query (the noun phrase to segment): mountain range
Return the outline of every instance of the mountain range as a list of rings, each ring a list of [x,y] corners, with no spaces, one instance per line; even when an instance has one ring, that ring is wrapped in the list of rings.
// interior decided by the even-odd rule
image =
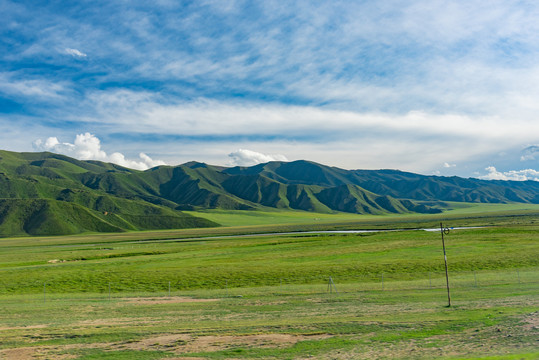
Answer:
[[[290,162],[271,162],[249,167],[223,167],[191,162],[176,166],[160,166],[144,171],[133,170],[113,164],[96,161],[83,161],[52,153],[21,153],[0,151],[0,236],[73,234],[85,232],[118,232],[130,230],[142,230],[220,226],[214,222],[184,213],[183,210],[220,209],[240,210],[275,209],[291,209],[324,213],[343,212],[362,214],[419,213],[438,213],[448,206],[445,202],[502,203],[539,203],[539,181],[490,181],[471,178],[428,176],[394,170],[346,170],[302,160]]]

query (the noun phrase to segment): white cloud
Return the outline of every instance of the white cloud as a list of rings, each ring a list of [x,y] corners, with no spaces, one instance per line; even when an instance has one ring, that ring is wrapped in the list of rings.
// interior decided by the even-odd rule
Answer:
[[[238,149],[237,151],[233,152],[228,155],[232,159],[231,165],[238,166],[252,166],[257,164],[264,163],[272,161],[289,161],[284,155],[269,155],[245,149]]]
[[[300,159],[305,152],[309,159],[343,167],[363,168],[368,163],[369,168],[397,168],[410,171],[432,171],[440,167],[440,158],[452,159],[448,165],[459,164],[459,168],[464,169],[465,163],[490,156],[503,150],[520,147],[524,143],[535,142],[539,127],[539,123],[518,119],[509,122],[499,117],[470,116],[458,114],[439,114],[417,111],[401,114],[355,112],[312,106],[268,104],[244,101],[226,102],[204,99],[189,102],[163,103],[167,100],[151,93],[125,90],[94,91],[90,101],[81,105],[96,111],[90,116],[86,115],[78,120],[104,126],[110,131],[146,134],[168,134],[195,139],[210,136],[214,139],[205,142],[221,143],[221,149],[225,148],[228,137],[244,137],[246,141],[234,147],[253,149],[251,138],[269,138],[255,141],[258,145],[265,143],[263,147],[255,147],[263,153],[268,153],[269,144],[280,140],[288,142],[286,150],[275,150]],[[198,160],[210,153],[199,147]],[[302,149],[316,149],[312,152],[307,152]],[[329,148],[336,152],[330,155]],[[484,168],[488,163],[479,167]]]
[[[70,48],[66,48],[65,51],[68,54],[73,56],[74,57],[87,57],[87,54],[83,53],[80,51],[76,49]]]
[[[151,151],[162,153],[174,148],[174,153],[165,159],[168,163],[195,160],[223,164],[227,162],[223,152],[232,143],[233,148],[256,149],[264,154],[282,153],[297,160],[301,158],[347,168],[389,168],[430,173],[440,167],[440,159],[451,159],[450,165],[459,164],[460,171],[466,171],[466,164],[483,159],[490,159],[501,150],[520,148],[523,143],[534,143],[539,129],[539,123],[516,119],[509,123],[504,118],[471,116],[455,114],[438,114],[416,111],[403,114],[354,112],[311,106],[268,104],[244,101],[227,102],[204,99],[187,102],[172,102],[148,91],[122,90],[94,91],[87,102],[75,104],[80,108],[92,108],[92,114],[82,111],[83,116],[75,120],[91,123],[108,131],[120,133],[149,134],[165,134],[173,137],[169,141],[165,136],[166,150],[161,142],[154,144]],[[184,139],[182,144],[176,144],[175,135]],[[197,149],[193,151],[186,149],[186,142]],[[187,152],[194,154],[185,159],[181,154]],[[488,163],[483,163],[478,168],[484,168]],[[219,146],[219,151],[209,150]],[[231,140],[240,137],[245,140]]]
[[[522,152],[522,154],[520,158],[521,161],[526,161],[535,160],[537,155],[539,155],[539,146],[535,145],[525,148]]]
[[[60,143],[56,137],[49,137],[44,142],[40,139],[34,141],[34,149],[41,151],[48,151],[60,153],[82,160],[97,160],[105,162],[111,162],[129,168],[143,170],[160,165],[166,164],[160,160],[154,160],[143,152],[139,154],[140,161],[127,159],[122,153],[116,152],[109,155],[101,149],[101,144],[99,138],[92,134],[88,133],[76,135],[74,143]]]
[[[523,138],[534,138],[532,129],[539,131],[539,122],[529,122],[525,120],[516,120],[511,123],[502,118],[491,116],[471,116],[455,114],[440,114],[417,111],[400,114],[338,110],[314,106],[280,105],[249,102],[222,102],[203,98],[190,102],[178,102],[174,104],[162,104],[166,100],[147,92],[138,92],[126,90],[113,90],[93,93],[85,105],[97,112],[92,117],[86,116],[80,120],[104,123],[121,128],[128,125],[130,131],[145,133],[151,132],[187,135],[280,135],[284,134],[297,135],[316,134],[320,138],[326,137],[328,132],[343,135],[356,134],[371,130],[386,134],[402,133],[408,136],[463,136],[468,138],[513,141],[516,137],[520,144]]]
[[[64,84],[56,83],[55,82],[41,79],[30,79],[32,78],[22,79],[14,73],[0,73],[0,91],[10,95],[25,96],[32,98],[36,97],[45,98],[49,98],[46,100],[50,100],[53,98],[59,98],[61,93],[66,90]]]
[[[443,164],[444,169],[445,168],[449,168],[456,167],[456,164],[450,164],[446,162]]]
[[[60,144],[57,138],[55,137],[49,137],[46,141],[44,145],[45,148],[47,149],[51,149]]]
[[[480,179],[491,180],[503,180],[524,181],[528,180],[539,181],[539,171],[534,170],[534,169],[514,170],[503,172],[498,171],[494,166],[490,166],[485,169],[488,173],[487,175],[479,176]]]
[[[97,137],[89,133],[77,134],[74,143],[73,148],[79,159],[86,160],[103,160],[107,158],[107,154],[101,150],[101,146],[100,141]]]

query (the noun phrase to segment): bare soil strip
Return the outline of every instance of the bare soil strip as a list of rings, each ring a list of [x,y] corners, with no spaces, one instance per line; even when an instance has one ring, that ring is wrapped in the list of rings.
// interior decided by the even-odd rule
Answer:
[[[221,299],[199,299],[183,297],[142,297],[138,298],[127,298],[121,299],[128,303],[145,305],[158,304],[183,303],[211,302],[219,301]]]
[[[114,348],[118,349],[141,350],[145,349],[166,350],[179,354],[198,352],[211,352],[223,350],[233,347],[241,347],[272,348],[285,347],[293,345],[300,341],[311,340],[318,340],[330,337],[329,335],[315,335],[311,336],[283,334],[263,334],[234,336],[230,335],[214,336],[194,336],[187,334],[173,334],[147,338],[139,341],[120,344],[115,345]]]
[[[13,360],[27,360],[41,358],[70,359],[75,358],[70,354],[56,355],[60,352],[72,349],[81,349],[98,348],[110,351],[133,350],[162,350],[172,352],[179,355],[196,352],[210,352],[224,350],[233,347],[240,347],[275,348],[292,346],[300,341],[311,340],[318,340],[330,337],[330,335],[314,335],[310,336],[283,334],[263,334],[234,336],[230,335],[218,336],[194,336],[187,334],[165,334],[159,336],[151,337],[132,342],[106,343],[82,344],[51,346],[42,346],[8,349],[0,350],[0,359]]]

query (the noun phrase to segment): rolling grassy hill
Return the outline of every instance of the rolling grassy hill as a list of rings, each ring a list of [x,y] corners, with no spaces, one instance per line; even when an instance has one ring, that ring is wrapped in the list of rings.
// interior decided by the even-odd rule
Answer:
[[[425,176],[393,170],[346,170],[306,161],[272,162],[251,167],[218,167],[196,162],[192,162],[177,166],[160,166],[144,171],[133,170],[113,164],[96,161],[80,161],[66,156],[50,153],[20,153],[0,151],[0,236],[72,234],[86,232],[112,232],[177,228],[219,226],[214,222],[184,213],[183,210],[217,209],[236,210],[278,209],[311,211],[321,213],[344,212],[362,214],[437,213],[448,207],[445,201],[485,203],[539,203],[539,182],[490,181],[452,177]]]
[[[445,201],[491,203],[508,203],[512,202],[533,203],[539,203],[539,182],[533,181],[493,181],[470,178],[432,176],[428,176],[394,170],[346,170],[327,166],[307,161],[301,160],[292,162],[273,162],[250,167],[236,167],[224,170],[227,174],[242,175],[261,175],[286,184],[304,184],[331,187],[343,185],[355,185],[376,194],[402,199],[410,199],[418,201]]]
[[[61,235],[88,232],[119,232],[129,230],[143,230],[175,228],[218,226],[213,222],[183,213],[174,209],[172,203],[168,204],[165,200],[149,202],[145,199],[144,184],[136,182],[137,177],[128,176],[136,171],[105,163],[92,161],[79,161],[65,156],[48,153],[26,153],[22,154],[0,151],[0,236],[29,235]]]

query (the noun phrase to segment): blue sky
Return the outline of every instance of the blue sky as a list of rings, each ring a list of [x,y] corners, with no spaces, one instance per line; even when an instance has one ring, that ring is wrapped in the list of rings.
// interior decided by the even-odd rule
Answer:
[[[539,21],[539,5],[534,1],[463,1],[204,1],[0,1],[0,33],[0,149],[16,151],[54,151],[84,159],[111,161],[139,169],[164,163],[174,165],[193,160],[222,165],[248,165],[266,161],[305,159],[349,169],[390,168],[429,174],[506,179],[539,179]]]

